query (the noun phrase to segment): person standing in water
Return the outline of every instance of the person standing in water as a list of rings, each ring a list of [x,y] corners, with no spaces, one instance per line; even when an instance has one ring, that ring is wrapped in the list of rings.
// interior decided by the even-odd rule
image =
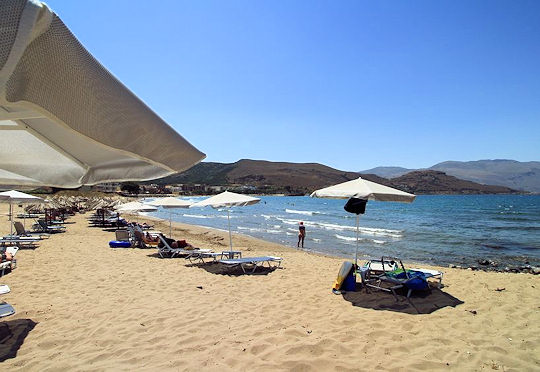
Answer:
[[[297,247],[300,247],[300,243],[302,248],[304,247],[304,239],[306,234],[305,229],[305,225],[304,227],[303,222],[299,222],[299,230]]]

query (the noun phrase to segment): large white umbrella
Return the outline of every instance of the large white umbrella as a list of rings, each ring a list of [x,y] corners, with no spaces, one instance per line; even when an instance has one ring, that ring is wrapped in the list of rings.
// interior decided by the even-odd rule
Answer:
[[[69,188],[106,182],[150,180],[183,171],[200,162],[205,156],[166,123],[100,64],[74,36],[55,13],[38,0],[11,0],[1,2],[0,31],[0,185],[43,185]]]
[[[324,198],[347,199],[353,198],[363,200],[389,201],[410,203],[415,200],[415,195],[396,189],[360,178],[342,183],[314,191],[310,196],[313,197]],[[358,257],[359,231],[359,214],[362,212],[356,212],[356,240],[355,265],[357,265]]]
[[[170,230],[169,235],[172,239],[172,209],[181,208],[189,208],[192,204],[191,202],[184,200],[179,199],[172,197],[165,197],[163,198],[159,198],[153,201],[145,204],[148,204],[154,206],[160,206],[168,210],[169,214],[169,224]]]
[[[258,198],[226,191],[219,194],[191,205],[191,207],[201,207],[210,206],[216,209],[225,207],[227,209],[228,223],[230,246],[230,250],[232,253],[232,236],[230,222],[230,208],[236,206],[245,206],[255,204],[261,200]]]
[[[11,221],[10,234],[13,234],[13,204],[35,204],[46,203],[46,201],[42,198],[14,190],[9,190],[11,191],[0,192],[0,202],[9,203],[9,220]]]
[[[157,207],[139,202],[137,201],[132,201],[134,202],[130,202],[116,206],[115,209],[119,212],[131,213],[144,212],[151,212],[156,211],[159,209]]]

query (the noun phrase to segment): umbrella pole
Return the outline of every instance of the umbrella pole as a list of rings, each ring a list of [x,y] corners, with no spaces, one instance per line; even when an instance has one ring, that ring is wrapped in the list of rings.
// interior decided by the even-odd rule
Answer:
[[[13,235],[13,224],[12,207],[12,203],[10,202],[9,214],[10,228],[10,235]]]
[[[230,222],[230,208],[227,209],[228,215],[228,224],[229,232],[230,248],[230,252],[232,252],[232,238]]]
[[[172,238],[172,212],[169,212],[169,231],[170,229],[169,237]]]
[[[356,242],[355,261],[355,267],[354,271],[356,274],[356,270],[358,258],[358,254],[359,238],[359,216],[357,213],[356,220]]]

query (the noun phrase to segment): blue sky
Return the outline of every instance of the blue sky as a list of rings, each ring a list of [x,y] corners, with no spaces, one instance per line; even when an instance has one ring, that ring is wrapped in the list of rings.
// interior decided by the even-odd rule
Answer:
[[[178,1],[96,0],[89,2],[66,0],[48,0],[48,4],[97,59],[183,136],[207,155],[206,161],[233,162],[243,158],[279,161],[322,163],[341,170],[358,171],[382,165],[391,165],[411,168],[426,167],[445,160],[473,160],[503,158],[523,161],[540,160],[540,1],[233,1]]]

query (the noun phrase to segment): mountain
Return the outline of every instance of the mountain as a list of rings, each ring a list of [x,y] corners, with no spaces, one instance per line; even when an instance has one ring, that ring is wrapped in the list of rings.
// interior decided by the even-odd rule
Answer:
[[[494,160],[484,160],[464,162],[452,161],[447,161],[434,165],[430,169],[442,171],[450,175],[463,179],[484,184],[507,186],[516,189],[534,192],[540,192],[540,162],[536,161],[526,162],[520,162],[513,160],[498,159]]]
[[[234,186],[235,185],[254,187],[259,192],[297,194],[304,194],[309,193],[317,189],[357,178],[361,174],[353,172],[346,172],[315,163],[294,163],[262,161],[245,159],[229,164],[205,162],[201,163],[182,173],[151,182],[163,184],[198,184]],[[440,194],[449,193],[453,194],[468,193],[511,193],[516,191],[506,187],[482,185],[469,181],[462,180],[439,171],[427,170],[423,171],[413,171],[399,177],[389,179],[373,174],[362,174],[361,176],[368,180],[413,193]]]
[[[484,160],[464,162],[456,161],[448,161],[437,164],[427,169],[443,172],[451,176],[470,181],[486,185],[494,185],[505,186],[514,189],[531,192],[540,192],[540,162],[536,161],[526,162],[521,162],[513,160],[496,159],[494,160]],[[362,174],[366,173],[373,174],[383,177],[390,178],[398,177],[415,170],[398,167],[383,166],[360,172]]]
[[[385,166],[380,166],[371,169],[358,172],[364,174],[372,174],[377,175],[381,177],[388,178],[393,178],[401,176],[409,172],[416,170],[417,169],[409,169],[401,167]]]
[[[316,163],[298,163],[276,162],[244,159],[234,163],[215,163],[203,162],[182,173],[154,181],[162,184],[187,183],[191,184],[226,185],[234,184],[255,186],[259,188],[265,187],[271,192],[281,191],[303,193],[311,191],[317,188],[350,180],[358,177],[359,173],[341,171]]]
[[[416,194],[503,194],[516,193],[516,190],[502,186],[485,185],[466,180],[461,179],[445,174],[444,172],[431,170],[425,170],[410,172],[402,176],[390,179],[390,186],[408,192]]]

